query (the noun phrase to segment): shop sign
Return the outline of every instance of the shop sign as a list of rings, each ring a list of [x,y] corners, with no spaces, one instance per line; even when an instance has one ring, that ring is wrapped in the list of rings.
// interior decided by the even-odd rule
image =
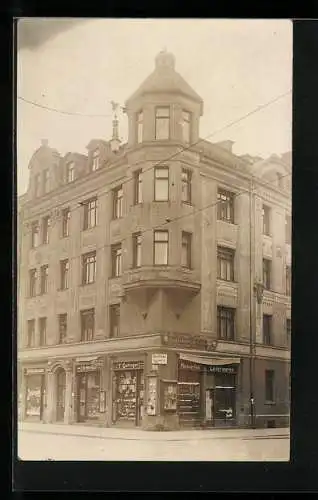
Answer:
[[[44,374],[45,371],[44,368],[29,368],[31,369],[26,369],[26,373],[27,375],[36,374]]]
[[[201,365],[184,360],[180,360],[179,363],[180,363],[179,366],[180,369],[184,369],[192,371],[197,371],[197,372],[201,371]]]
[[[81,363],[77,365],[76,370],[77,373],[82,373],[86,372],[95,371],[99,368],[103,367],[103,360],[93,360],[95,361]]]
[[[161,353],[153,353],[152,356],[152,365],[167,365],[167,354]]]
[[[217,346],[217,342],[215,339],[207,338],[206,336],[198,335],[188,335],[182,334],[171,333],[162,335],[162,341],[164,345],[194,349],[209,351],[214,351]]]
[[[236,367],[230,366],[208,366],[207,368],[207,372],[212,373],[233,374],[236,373]]]
[[[157,398],[157,378],[155,377],[148,377],[148,393],[147,410],[147,414],[151,416],[155,416],[156,414]]]
[[[119,361],[113,363],[113,369],[116,370],[133,370],[144,369],[144,362],[142,361]]]

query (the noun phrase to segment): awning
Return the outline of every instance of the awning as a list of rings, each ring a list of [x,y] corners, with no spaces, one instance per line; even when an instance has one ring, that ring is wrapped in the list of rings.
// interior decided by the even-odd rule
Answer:
[[[208,365],[213,366],[217,366],[233,364],[239,364],[240,362],[240,358],[207,358],[202,356],[198,356],[189,354],[180,353],[180,359],[186,360],[194,363]]]

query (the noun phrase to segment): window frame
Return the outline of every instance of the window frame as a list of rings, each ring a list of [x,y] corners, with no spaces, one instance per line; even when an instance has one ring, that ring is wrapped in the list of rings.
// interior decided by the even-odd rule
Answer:
[[[192,205],[192,172],[193,171],[188,168],[182,168],[181,175],[181,199],[182,203],[188,204]],[[184,199],[184,192],[186,192],[186,199]],[[184,176],[185,173],[186,179]]]
[[[142,240],[142,236],[141,232],[137,232],[132,235],[133,244],[132,263],[132,268],[140,268],[141,266],[141,260]]]
[[[142,189],[143,179],[142,168],[138,170],[134,171],[133,175],[134,177],[134,205],[140,204],[143,202]]]
[[[39,220],[38,220],[31,222],[31,248],[33,249],[38,247],[40,243],[40,227]]]
[[[48,215],[42,218],[42,236],[41,243],[45,245],[45,244],[49,244],[49,231],[51,224],[51,217]]]
[[[186,231],[182,231],[181,236],[181,267],[185,269],[192,269],[192,240],[193,234],[190,232]],[[183,260],[184,250],[186,247],[186,264],[183,263]]]
[[[100,152],[98,148],[92,152],[92,154],[91,171],[94,172],[98,170],[99,170],[100,166]]]
[[[42,188],[43,194],[46,194],[50,191],[49,186],[50,174],[50,170],[47,168],[42,171]]]
[[[33,318],[27,320],[27,335],[26,344],[27,348],[30,348],[35,347],[35,319]],[[32,324],[32,331],[29,330],[31,330],[30,327]]]
[[[96,250],[88,252],[87,252],[81,256],[82,272],[82,278],[81,282],[82,286],[88,285],[92,284],[96,282],[96,275],[97,257]],[[93,274],[93,278],[92,280],[88,280],[89,276],[90,278],[91,273]],[[90,270],[93,269],[93,271]]]
[[[231,224],[235,224],[235,214],[234,203],[235,193],[220,187],[217,192],[217,219]],[[226,211],[226,215],[229,211],[229,217],[224,215],[224,211]],[[226,199],[222,201],[222,196],[226,198]]]
[[[40,196],[40,173],[36,173],[34,176],[34,197],[37,198]]]
[[[69,207],[67,207],[62,210],[62,224],[61,233],[62,233],[61,237],[64,238],[69,237],[70,233],[70,225],[71,211]]]
[[[182,138],[184,143],[189,145],[190,143],[191,145],[192,131],[192,113],[189,111],[185,109],[183,109],[182,112]],[[184,132],[184,126],[185,122],[188,126],[188,136],[186,139]],[[188,115],[188,119],[186,119],[185,120],[184,115]]]
[[[266,369],[265,372],[265,402],[268,403],[274,403],[275,401],[275,371],[271,369]],[[268,385],[269,383],[270,381],[270,385]],[[272,397],[267,397],[270,396]]]
[[[217,279],[224,281],[231,282],[235,282],[235,249],[229,248],[227,247],[217,246]],[[222,277],[222,262],[224,262],[226,266],[226,277]],[[227,276],[229,271],[230,277],[228,278]]]
[[[121,183],[120,185],[115,187],[112,191],[113,199],[113,218],[114,220],[119,219],[123,217],[123,202],[124,196],[123,187]],[[120,197],[119,193],[121,193]]]
[[[28,296],[31,298],[36,296],[37,294],[37,287],[38,273],[37,268],[31,268],[33,269],[29,269],[29,291]]]
[[[272,324],[273,316],[270,314],[263,314],[263,344],[267,346],[273,346],[272,329]],[[266,329],[265,327],[266,324]]]
[[[58,315],[58,328],[59,336],[58,343],[61,344],[65,344],[66,342],[67,336],[68,318],[67,313],[61,313],[59,314]],[[63,331],[62,327],[63,325],[64,329]]]
[[[263,285],[265,290],[271,291],[272,273],[272,260],[267,258],[264,258],[263,256]]]
[[[165,141],[170,140],[171,130],[171,113],[170,106],[157,106],[155,109],[155,140],[158,141]],[[164,121],[164,120],[168,122],[168,133],[167,137],[158,137],[158,125],[160,121]],[[159,116],[158,115],[159,110],[168,110],[168,114],[167,115]]]
[[[154,201],[157,202],[168,202],[170,199],[170,170],[169,166],[165,165],[161,166],[156,166],[154,169]],[[167,197],[164,199],[157,199],[157,190],[158,184],[157,186],[157,181],[161,182],[165,181],[167,185]],[[159,171],[167,172],[167,176],[161,176],[157,175]]]
[[[235,308],[218,305],[217,308],[217,339],[225,341],[235,341],[236,331],[235,326],[236,312]],[[226,324],[225,325],[226,329],[225,336],[222,325]]]
[[[115,303],[117,304],[110,304],[109,309],[109,338],[118,338],[120,333],[120,303]],[[117,329],[115,335],[114,333],[115,329]],[[113,320],[116,318],[116,321]]]
[[[46,345],[47,331],[47,317],[40,317],[39,320],[39,346],[42,347]],[[44,325],[44,330],[43,328]]]
[[[123,259],[122,245],[121,243],[118,243],[111,245],[111,277],[113,278],[117,278],[121,276],[123,272],[123,266],[122,257]]]
[[[43,295],[48,293],[48,281],[49,269],[49,265],[47,264],[45,264],[40,267],[40,295]],[[44,287],[43,285],[44,283]]]
[[[82,202],[82,204],[84,213],[83,214],[83,231],[87,230],[92,229],[97,226],[97,196],[96,196]],[[92,221],[93,219],[93,224],[91,223]]]
[[[266,236],[271,236],[271,217],[270,219],[271,212],[271,208],[267,205],[263,204],[262,207],[262,234]]]
[[[66,167],[66,183],[69,183],[74,182],[75,178],[75,162],[72,160],[71,160],[67,162]]]
[[[169,264],[169,231],[167,230],[154,230],[153,233],[153,265],[157,267],[158,266],[168,266]],[[158,246],[158,244],[165,244],[166,248],[166,253],[167,257],[165,263],[156,263],[156,249]],[[168,239],[156,240],[156,234],[166,234]]]
[[[285,243],[290,245],[292,240],[292,216],[290,215],[285,215]]]
[[[93,341],[95,336],[95,308],[88,308],[90,309],[85,309],[80,311],[81,333],[81,342],[84,342]],[[87,325],[86,321],[89,321],[85,318],[90,318],[91,324],[91,328],[88,328],[89,325]],[[90,330],[91,334],[87,336],[87,334]]]
[[[143,141],[144,121],[144,115],[143,110],[141,110],[136,113],[136,140],[137,144],[141,144]]]
[[[60,260],[60,290],[65,290],[69,289],[69,278],[70,266],[70,262],[68,258]]]

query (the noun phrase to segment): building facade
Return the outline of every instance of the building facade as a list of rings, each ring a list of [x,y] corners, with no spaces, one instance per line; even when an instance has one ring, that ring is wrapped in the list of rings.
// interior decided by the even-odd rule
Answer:
[[[199,124],[203,111],[203,101],[176,71],[174,55],[163,51],[156,58],[154,71],[126,102],[129,131],[127,143],[122,145],[117,138],[117,119],[112,140],[92,140],[87,147],[87,155],[69,153],[63,157],[44,140],[31,159],[29,189],[19,200],[18,269],[18,375],[19,418],[32,421],[78,423],[106,426],[139,426],[145,429],[178,429],[185,426],[283,426],[289,423],[289,399],[291,287],[291,166],[290,155],[265,159],[233,155],[231,140],[215,144],[199,138]]]

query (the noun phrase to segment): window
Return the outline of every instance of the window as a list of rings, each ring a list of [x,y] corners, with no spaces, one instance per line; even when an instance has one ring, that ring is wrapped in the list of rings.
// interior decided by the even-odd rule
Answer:
[[[139,170],[135,172],[134,173],[134,204],[142,203],[142,172],[143,171]]]
[[[99,152],[98,150],[95,150],[92,155],[92,171],[94,171],[98,170],[99,166],[100,159]]]
[[[123,190],[121,185],[113,190],[113,219],[117,219],[123,216]]]
[[[286,329],[287,343],[290,344],[291,340],[291,328],[292,330],[291,320],[290,318],[286,318]]]
[[[286,216],[285,221],[285,242],[289,244],[291,243],[292,229],[292,223],[291,216]]]
[[[40,318],[39,319],[39,345],[42,346],[46,345],[46,335],[47,323],[47,319],[46,317],[42,317]]]
[[[44,294],[47,293],[48,289],[48,265],[42,265],[40,269],[40,294]]]
[[[95,314],[94,309],[91,309],[87,310],[81,311],[81,340],[84,341],[88,341],[93,340],[94,336],[95,320]]]
[[[234,340],[235,318],[235,309],[219,306],[217,308],[217,330],[218,338],[224,340]]]
[[[143,113],[142,111],[138,113],[137,114],[136,120],[137,134],[137,142],[140,143],[142,142],[143,138]]]
[[[157,265],[167,265],[168,263],[168,231],[155,231],[154,234],[154,264]]]
[[[182,201],[186,203],[191,203],[191,187],[192,173],[191,171],[186,169],[182,169]]]
[[[142,237],[140,233],[137,233],[133,235],[133,268],[140,267],[141,265],[141,247]]]
[[[95,227],[97,224],[97,200],[98,199],[94,198],[93,199],[83,202],[84,212],[83,228],[84,230]]]
[[[119,335],[120,321],[120,304],[112,304],[109,309],[110,317],[109,322],[110,320],[110,330],[109,335],[111,338],[120,336]]]
[[[156,140],[164,140],[169,139],[170,125],[170,108],[168,107],[161,107],[156,109],[155,135]]]
[[[229,281],[234,281],[234,250],[222,247],[218,247],[217,252],[217,278],[222,280]]]
[[[280,189],[283,189],[284,187],[284,178],[282,174],[278,173],[277,174],[277,184]]]
[[[69,208],[65,208],[62,212],[62,238],[67,237],[69,236],[69,232],[70,218],[71,213]]]
[[[35,320],[33,319],[27,321],[27,347],[34,347],[35,343]]]
[[[60,261],[60,286],[61,290],[64,290],[69,288],[69,260],[67,259]]]
[[[270,315],[263,315],[263,343],[266,345],[271,345],[272,343],[272,337],[271,339],[272,334],[271,329],[272,331],[272,316]]]
[[[37,270],[34,268],[29,271],[29,295],[30,297],[34,297],[36,296],[36,292],[37,274]]]
[[[231,223],[234,223],[234,194],[223,190],[219,190],[217,197],[218,202],[217,205],[217,211],[218,219]]]
[[[265,370],[265,401],[268,402],[274,402],[274,379],[275,374],[274,370]]]
[[[263,222],[263,234],[266,235],[270,236],[270,208],[264,205],[263,206],[262,210]]]
[[[38,221],[34,221],[31,226],[31,247],[34,248],[38,246],[39,244],[39,225]]]
[[[43,191],[44,194],[48,192],[49,190],[49,169],[44,169],[42,173]]]
[[[72,160],[71,162],[68,162],[66,166],[66,182],[69,183],[74,181],[75,179],[75,164]]]
[[[34,196],[37,197],[39,196],[40,182],[40,174],[36,174],[34,177]]]
[[[191,268],[191,260],[192,238],[192,234],[187,232],[182,232],[182,240],[181,259],[181,263],[182,267]]]
[[[65,313],[58,315],[58,319],[59,335],[59,343],[62,344],[62,343],[66,343],[67,335],[67,314]]]
[[[263,284],[265,288],[265,289],[270,290],[271,286],[271,261],[268,259],[263,259]]]
[[[95,282],[96,270],[96,251],[82,255],[82,283],[83,285],[93,283]]]
[[[191,115],[190,113],[186,111],[182,111],[182,129],[183,141],[187,144],[189,144],[191,139]]]
[[[122,249],[121,244],[115,244],[117,245],[112,245],[111,249],[112,263],[112,275],[113,277],[117,277],[121,275],[122,273]]]
[[[291,268],[290,266],[286,266],[286,295],[289,296],[291,295],[292,283]]]
[[[48,244],[49,242],[49,234],[50,220],[50,216],[47,216],[43,218],[42,223],[42,244]]]
[[[169,168],[167,167],[158,167],[156,168],[155,169],[155,201],[168,201],[169,199]]]

